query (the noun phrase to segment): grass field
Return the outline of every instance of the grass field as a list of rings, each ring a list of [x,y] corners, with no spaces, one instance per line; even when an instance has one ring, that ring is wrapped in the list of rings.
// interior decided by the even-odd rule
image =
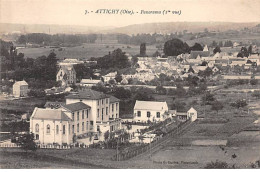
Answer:
[[[36,58],[43,55],[48,56],[53,49],[58,58],[71,58],[88,59],[92,57],[102,57],[112,51],[118,48],[122,49],[122,51],[130,54],[131,55],[135,55],[140,53],[140,47],[135,45],[115,44],[83,44],[82,46],[70,47],[62,47],[62,51],[59,51],[57,48],[55,49],[49,47],[31,48],[26,48],[18,49],[18,53],[24,53],[25,57]],[[152,54],[156,52],[157,48],[153,45],[147,45],[146,48],[147,55],[151,56]]]

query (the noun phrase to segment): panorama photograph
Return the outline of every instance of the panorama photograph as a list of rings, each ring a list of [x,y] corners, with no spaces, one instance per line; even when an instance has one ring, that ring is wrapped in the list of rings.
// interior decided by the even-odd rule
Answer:
[[[260,169],[260,11],[260,0],[254,0],[124,0],[4,0],[0,0],[0,169],[248,169]]]

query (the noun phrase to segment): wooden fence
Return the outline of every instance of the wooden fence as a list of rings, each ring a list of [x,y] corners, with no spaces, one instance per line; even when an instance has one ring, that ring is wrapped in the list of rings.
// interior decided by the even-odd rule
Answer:
[[[73,145],[64,146],[60,145],[55,145],[49,144],[47,145],[43,144],[39,144],[37,145],[39,149],[69,149],[77,147],[84,148],[88,148],[90,147],[86,145],[82,145],[76,146],[75,144]],[[0,148],[17,148],[21,147],[21,146],[14,143],[0,143]]]
[[[126,152],[121,152],[117,154],[112,157],[112,160],[117,161],[122,161],[127,160],[142,154],[146,152],[150,151],[155,148],[166,142],[168,140],[175,136],[178,136],[185,128],[191,124],[191,122],[192,121],[188,120],[184,122],[183,122],[175,128],[174,128],[171,130],[166,134],[162,137],[157,137],[157,139],[152,141],[150,144],[142,145],[140,145],[139,149],[138,147],[134,150],[133,150]]]

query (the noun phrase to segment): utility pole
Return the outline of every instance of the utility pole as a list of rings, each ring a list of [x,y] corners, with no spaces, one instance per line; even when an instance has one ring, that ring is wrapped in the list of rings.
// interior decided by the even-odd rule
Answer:
[[[116,153],[117,161],[119,161],[118,152],[118,145],[119,137],[117,140],[117,146]]]
[[[150,134],[150,159],[152,155],[151,152],[151,132]]]

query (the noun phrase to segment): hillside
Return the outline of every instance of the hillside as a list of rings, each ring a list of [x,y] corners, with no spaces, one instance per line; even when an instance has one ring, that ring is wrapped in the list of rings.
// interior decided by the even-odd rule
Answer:
[[[130,35],[134,34],[147,33],[160,33],[164,34],[168,33],[181,32],[186,29],[188,32],[199,32],[204,31],[205,27],[206,28],[210,31],[218,31],[237,30],[242,29],[246,27],[249,28],[255,27],[258,23],[242,23],[222,22],[171,22],[167,23],[151,23],[132,25],[126,26],[108,30],[105,32],[110,33],[121,33]]]
[[[133,34],[150,33],[160,33],[165,34],[170,33],[181,32],[186,29],[189,32],[201,32],[206,28],[210,31],[220,31],[235,30],[239,30],[245,28],[245,27],[250,28],[256,28],[254,27],[260,23],[243,23],[221,22],[169,22],[167,23],[150,23],[130,25],[122,27],[103,27],[87,26],[65,25],[43,25],[45,24],[38,25],[20,24],[0,23],[0,33],[43,33],[54,34],[58,33],[73,34],[78,34],[101,33],[119,33],[131,35]]]

